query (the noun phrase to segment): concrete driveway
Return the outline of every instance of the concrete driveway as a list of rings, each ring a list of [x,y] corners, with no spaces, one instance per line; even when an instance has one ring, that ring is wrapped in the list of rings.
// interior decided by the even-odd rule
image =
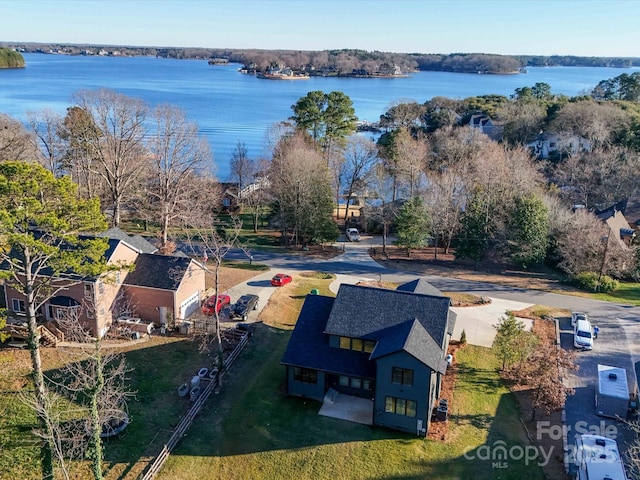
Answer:
[[[534,304],[496,298],[491,297],[491,303],[482,306],[466,307],[455,307],[451,309],[457,314],[457,318],[452,338],[455,340],[459,340],[463,330],[465,331],[467,343],[485,347],[491,347],[497,331],[494,327],[502,317],[506,316],[506,311],[517,311],[529,307]],[[516,317],[525,324],[525,330],[530,331],[534,322],[530,319]]]

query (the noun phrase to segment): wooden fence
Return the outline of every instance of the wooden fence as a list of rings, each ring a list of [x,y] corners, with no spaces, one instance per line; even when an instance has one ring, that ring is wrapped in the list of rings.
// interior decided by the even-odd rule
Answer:
[[[152,480],[159,472],[168,458],[171,452],[177,445],[186,432],[212,392],[219,383],[219,380],[237,358],[247,343],[250,336],[250,332],[245,332],[242,336],[238,344],[229,356],[225,359],[222,370],[215,378],[208,382],[207,386],[202,390],[200,396],[175,428],[171,436],[160,452],[139,479],[143,480]]]

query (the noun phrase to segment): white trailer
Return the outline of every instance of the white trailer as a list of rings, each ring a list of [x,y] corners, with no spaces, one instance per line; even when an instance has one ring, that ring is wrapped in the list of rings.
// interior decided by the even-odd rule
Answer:
[[[619,480],[627,480],[623,462],[620,456],[616,441],[606,437],[595,435],[586,434],[584,435],[577,435],[574,452],[574,456],[577,474],[577,480],[591,480],[596,479]]]
[[[626,371],[624,368],[598,364],[598,386],[595,399],[596,413],[600,416],[625,419],[629,408],[630,394],[627,381]]]

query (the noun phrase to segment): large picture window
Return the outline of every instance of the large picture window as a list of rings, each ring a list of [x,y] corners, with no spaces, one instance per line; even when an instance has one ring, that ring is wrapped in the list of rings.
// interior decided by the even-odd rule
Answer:
[[[317,384],[317,371],[305,368],[298,367],[294,367],[294,380],[298,382],[304,383]]]
[[[385,400],[385,412],[400,415],[411,417],[416,417],[416,402],[412,400],[405,399],[387,396]]]
[[[392,367],[392,383],[402,385],[409,386],[413,385],[413,369],[408,369],[397,367]]]

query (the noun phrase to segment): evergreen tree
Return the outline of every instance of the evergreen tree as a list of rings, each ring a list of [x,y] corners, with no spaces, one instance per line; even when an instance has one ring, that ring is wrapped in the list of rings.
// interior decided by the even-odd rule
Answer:
[[[549,223],[548,210],[540,197],[532,194],[525,196],[517,197],[509,218],[507,248],[510,259],[515,263],[525,268],[543,261],[546,255],[548,244]]]
[[[404,203],[398,212],[396,220],[397,235],[395,243],[400,246],[407,247],[407,256],[410,256],[411,249],[419,248],[425,246],[429,238],[429,230],[430,222],[427,210],[424,204],[420,198],[415,198]]]
[[[41,453],[42,479],[53,479],[54,450],[52,426],[46,413],[50,411],[48,391],[40,354],[40,335],[37,329],[37,311],[51,298],[74,283],[73,277],[66,275],[62,279],[60,274],[97,275],[106,270],[103,254],[108,246],[105,238],[79,240],[78,233],[103,230],[107,225],[101,213],[98,199],[82,200],[78,199],[77,186],[67,177],[55,178],[53,174],[38,164],[15,162],[0,162],[0,259],[5,269],[0,274],[6,285],[25,295],[25,307],[29,337],[27,341],[31,356],[34,391],[34,406],[43,438],[49,439],[42,442]]]

